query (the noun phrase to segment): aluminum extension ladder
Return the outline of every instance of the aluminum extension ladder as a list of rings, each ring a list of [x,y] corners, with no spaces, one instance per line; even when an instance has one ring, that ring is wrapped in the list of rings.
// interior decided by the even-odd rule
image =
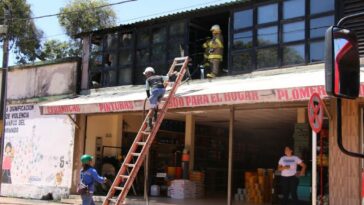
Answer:
[[[117,174],[115,179],[102,205],[118,205],[122,204],[125,200],[134,180],[137,175],[139,170],[142,165],[145,158],[154,140],[156,135],[168,109],[169,102],[174,96],[187,70],[189,58],[187,57],[183,57],[175,58],[173,62],[167,75],[171,74],[175,71],[178,71],[178,74],[174,84],[170,90],[167,98],[161,102],[162,108],[158,113],[157,121],[150,132],[146,132],[145,130],[147,126],[147,121],[149,117],[151,117],[152,113],[153,112],[149,111],[145,118],[131,147],[120,169]],[[115,196],[117,191],[121,191],[118,196]],[[167,87],[169,82],[168,81],[166,87]],[[179,68],[179,71],[175,70]]]

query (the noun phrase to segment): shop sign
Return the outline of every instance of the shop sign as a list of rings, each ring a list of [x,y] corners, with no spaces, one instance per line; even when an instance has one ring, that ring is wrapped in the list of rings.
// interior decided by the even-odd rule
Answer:
[[[324,114],[324,106],[319,94],[318,93],[314,93],[311,97],[308,104],[308,112],[309,122],[311,127],[314,132],[318,133],[321,131],[322,127],[323,120]]]
[[[182,95],[170,99],[169,106],[170,109],[196,107],[219,106],[223,105],[246,104],[270,102],[296,102],[309,100],[313,93],[317,93],[323,97],[327,97],[324,84],[317,86],[312,86],[287,88],[260,90],[243,91],[219,93]],[[46,105],[41,107],[43,115],[61,114],[97,113],[125,112],[132,111],[143,111],[144,99],[139,99],[128,101],[101,102],[91,101],[88,103],[78,103],[76,97],[73,104],[63,105]],[[364,84],[362,84],[360,90],[360,96],[364,96]]]

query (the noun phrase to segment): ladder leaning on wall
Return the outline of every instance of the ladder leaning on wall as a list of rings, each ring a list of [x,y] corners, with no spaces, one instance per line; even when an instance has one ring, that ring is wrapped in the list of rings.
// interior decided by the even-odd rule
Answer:
[[[127,155],[120,169],[117,174],[115,179],[102,205],[109,205],[113,204],[118,205],[122,204],[125,200],[127,195],[140,168],[154,140],[156,135],[168,109],[169,101],[173,98],[175,94],[177,89],[181,83],[184,76],[187,71],[187,67],[189,59],[187,56],[183,57],[175,58],[173,62],[167,75],[171,74],[175,71],[179,72],[173,85],[166,98],[161,102],[162,108],[159,113],[155,124],[150,132],[145,131],[147,126],[147,121],[149,117],[151,117],[152,113],[153,112],[149,111],[145,118]],[[122,191],[116,196],[115,196],[117,191]]]

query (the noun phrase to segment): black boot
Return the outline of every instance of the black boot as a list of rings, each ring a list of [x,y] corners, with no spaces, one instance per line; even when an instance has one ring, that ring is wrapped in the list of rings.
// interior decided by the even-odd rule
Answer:
[[[151,131],[153,127],[152,119],[150,116],[147,120],[147,128],[144,130],[147,132],[151,132]]]

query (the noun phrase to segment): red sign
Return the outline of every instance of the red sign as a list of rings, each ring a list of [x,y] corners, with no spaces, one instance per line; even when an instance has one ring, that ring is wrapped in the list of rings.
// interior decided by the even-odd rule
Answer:
[[[317,93],[323,97],[327,97],[324,84],[317,86],[311,86],[261,90],[243,91],[218,93],[202,94],[195,94],[192,92],[188,95],[182,95],[172,98],[168,105],[170,109],[193,107],[202,107],[226,105],[259,103],[276,102],[295,102],[308,100],[313,93]],[[124,112],[135,111],[143,111],[144,98],[126,101],[114,100],[111,98],[109,102],[98,102],[98,100],[90,98],[89,103],[77,103],[77,98],[74,98],[69,105],[47,105],[41,106],[42,114],[46,115],[65,114],[96,113]],[[364,96],[364,84],[362,84],[360,88],[360,96]]]
[[[317,133],[321,132],[323,120],[324,114],[324,106],[319,94],[317,93],[313,93],[309,101],[308,106],[308,112],[309,122],[313,131]]]

